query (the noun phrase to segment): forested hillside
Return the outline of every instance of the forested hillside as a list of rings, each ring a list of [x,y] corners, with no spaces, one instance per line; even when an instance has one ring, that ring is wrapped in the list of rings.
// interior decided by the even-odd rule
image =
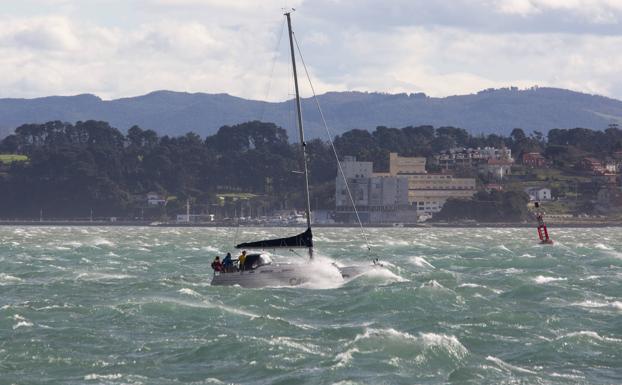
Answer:
[[[126,218],[141,216],[159,217],[184,212],[185,203],[188,199],[197,213],[220,211],[223,215],[239,206],[241,200],[252,203],[256,213],[282,208],[302,208],[302,180],[298,145],[289,143],[287,133],[275,124],[255,121],[232,126],[223,126],[213,135],[204,138],[192,132],[178,137],[160,136],[155,132],[134,126],[125,134],[105,122],[89,121],[72,124],[56,121],[43,124],[29,124],[18,127],[13,134],[0,141],[0,183],[0,218],[37,218],[42,210],[50,217],[87,217],[93,209],[96,216],[118,216]],[[373,131],[351,130],[335,138],[336,149],[341,156],[352,155],[361,160],[373,161],[377,171],[386,171],[389,152],[397,152],[405,156],[430,156],[436,152],[459,146],[470,147],[507,146],[517,155],[526,151],[542,151],[558,168],[572,168],[575,160],[589,154],[603,158],[622,148],[622,131],[615,127],[600,132],[587,129],[551,130],[547,138],[539,132],[529,135],[517,128],[507,137],[492,134],[473,136],[462,128],[425,126],[397,128],[380,126]],[[327,142],[316,139],[308,142],[313,208],[334,208],[334,179],[336,175],[336,164],[333,153]],[[146,195],[153,191],[166,199],[166,205],[155,210],[146,204]]]

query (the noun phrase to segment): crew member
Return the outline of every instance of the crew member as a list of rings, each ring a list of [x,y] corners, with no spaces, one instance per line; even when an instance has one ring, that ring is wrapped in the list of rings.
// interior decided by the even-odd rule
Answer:
[[[230,253],[227,253],[227,254],[223,260],[222,263],[224,272],[231,272],[233,267],[233,261]]]
[[[241,255],[238,258],[238,265],[240,270],[245,270],[244,265],[246,257],[246,251],[242,251]]]
[[[219,256],[216,256],[214,260],[211,265],[211,266],[215,272],[222,272],[223,268],[223,266],[220,260]]]

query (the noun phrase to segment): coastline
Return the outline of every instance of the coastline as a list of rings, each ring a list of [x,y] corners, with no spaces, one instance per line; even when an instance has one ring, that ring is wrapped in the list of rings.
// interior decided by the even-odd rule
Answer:
[[[85,226],[132,227],[196,227],[200,228],[207,227],[242,227],[255,228],[259,227],[276,228],[285,227],[302,228],[298,225],[242,224],[238,226],[229,223],[215,222],[189,223],[141,221],[124,221],[82,220],[0,220],[0,226],[74,226],[78,227]],[[418,223],[374,224],[362,224],[366,228],[535,228],[537,224],[530,222],[453,222],[449,223],[431,222]],[[548,228],[558,227],[563,228],[622,227],[622,221],[589,221],[547,221]],[[358,224],[349,224],[336,223],[332,224],[313,224],[314,228],[358,228]]]

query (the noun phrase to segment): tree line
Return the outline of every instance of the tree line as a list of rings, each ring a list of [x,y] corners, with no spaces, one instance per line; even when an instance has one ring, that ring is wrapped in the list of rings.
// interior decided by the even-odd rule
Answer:
[[[87,217],[92,209],[98,217],[115,216],[123,218],[156,217],[184,212],[186,201],[190,201],[195,213],[209,213],[245,204],[235,195],[244,193],[252,202],[257,213],[303,207],[301,164],[299,144],[290,142],[285,130],[272,123],[254,121],[220,128],[214,135],[203,138],[191,132],[179,137],[159,136],[155,131],[134,126],[124,133],[103,121],[81,121],[74,124],[55,121],[41,124],[24,124],[0,142],[0,154],[24,154],[29,161],[0,165],[0,218],[37,218],[43,210],[47,217]],[[372,131],[354,129],[334,138],[334,142],[339,156],[354,155],[360,160],[373,161],[376,171],[388,171],[388,152],[397,152],[404,156],[419,156],[430,157],[437,152],[456,147],[507,146],[516,155],[526,151],[539,151],[562,163],[568,152],[576,151],[604,156],[622,148],[622,132],[615,126],[603,131],[583,129],[551,130],[546,138],[537,131],[528,136],[520,129],[515,129],[509,137],[497,135],[472,135],[462,128],[426,126],[395,128],[381,126]],[[315,139],[307,143],[313,208],[334,209],[334,180],[336,176],[336,162],[329,142]],[[145,194],[155,192],[166,198],[166,205],[155,209],[146,205]]]

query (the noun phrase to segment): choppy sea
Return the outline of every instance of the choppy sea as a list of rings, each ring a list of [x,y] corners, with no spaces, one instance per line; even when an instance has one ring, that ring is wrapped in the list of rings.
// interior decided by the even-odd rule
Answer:
[[[317,263],[323,266],[305,287],[281,287],[258,289],[210,286],[212,257],[232,251],[233,242],[283,235],[296,229],[270,228],[241,229],[215,228],[25,227],[0,227],[0,384],[618,384],[622,383],[622,228],[550,228],[556,245],[538,245],[534,229],[422,229],[400,228],[367,230],[373,252],[387,267],[343,284],[331,264],[367,263],[370,259],[359,229],[325,228],[315,229]],[[276,261],[306,262],[304,257],[286,252],[272,254]]]

